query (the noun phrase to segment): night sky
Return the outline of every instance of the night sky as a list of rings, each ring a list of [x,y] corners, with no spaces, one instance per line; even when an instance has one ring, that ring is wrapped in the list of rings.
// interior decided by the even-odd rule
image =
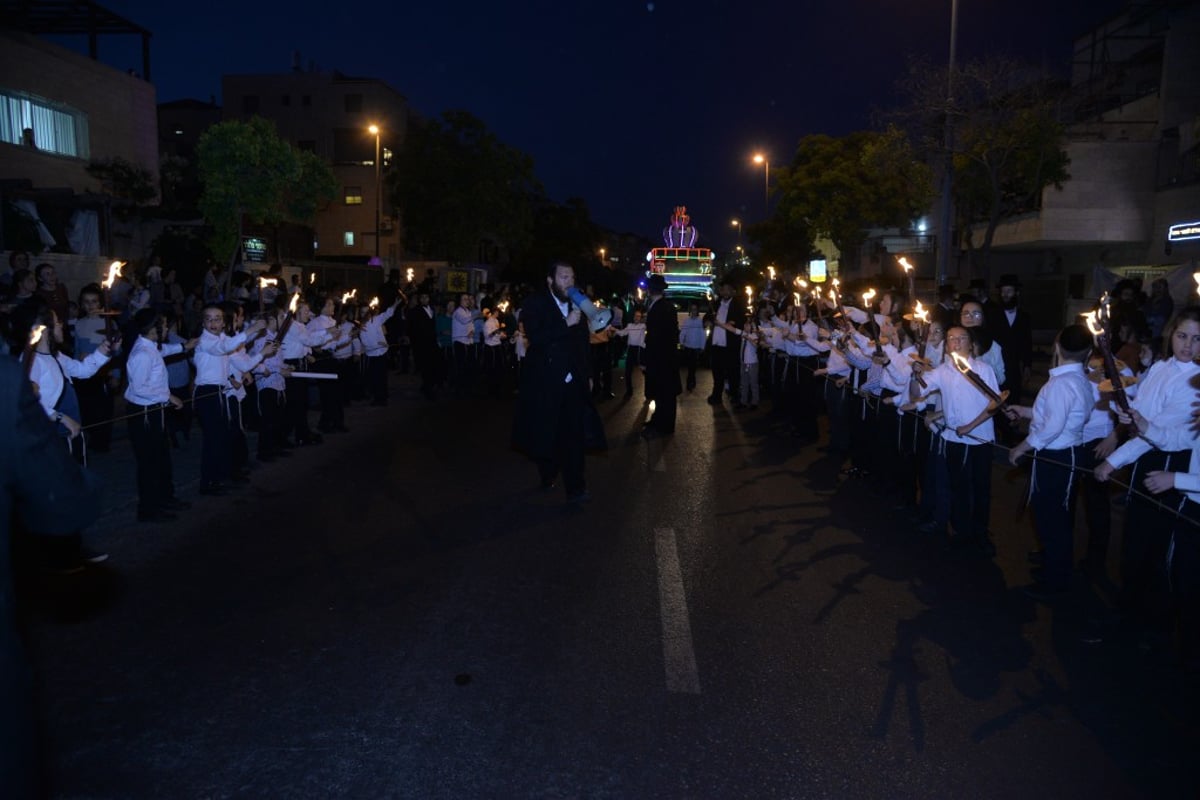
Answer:
[[[184,5],[145,0],[107,0],[105,7],[152,31],[152,70],[160,101],[220,98],[221,74],[287,72],[295,52],[321,70],[381,78],[407,96],[413,108],[427,116],[462,108],[478,116],[507,143],[534,156],[537,173],[554,200],[583,196],[598,224],[655,237],[676,204],[686,204],[706,246],[724,250],[737,240],[729,220],[736,215],[751,223],[763,216],[763,172],[749,161],[754,151],[766,151],[774,167],[788,162],[798,139],[810,133],[841,134],[868,126],[871,109],[891,104],[894,84],[911,52],[944,63],[948,52],[950,0],[845,0],[768,2],[719,0],[581,0],[577,2],[400,2],[209,2]],[[959,60],[1003,51],[1067,75],[1073,38],[1123,8],[1125,0],[959,0]],[[101,41],[101,59],[116,67],[141,69],[139,39],[112,35]]]

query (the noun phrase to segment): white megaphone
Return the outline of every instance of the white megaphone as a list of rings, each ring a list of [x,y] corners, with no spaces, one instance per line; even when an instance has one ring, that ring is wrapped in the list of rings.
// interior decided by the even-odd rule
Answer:
[[[568,299],[578,307],[582,314],[587,317],[592,331],[599,332],[610,325],[612,317],[611,309],[604,308],[597,308],[589,298],[580,290],[573,286],[567,290]]]

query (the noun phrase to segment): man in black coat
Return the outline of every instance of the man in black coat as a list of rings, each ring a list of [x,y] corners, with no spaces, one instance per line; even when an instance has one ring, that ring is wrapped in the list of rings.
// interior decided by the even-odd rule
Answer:
[[[683,392],[679,371],[679,333],[676,308],[664,295],[667,285],[663,275],[655,274],[650,277],[647,286],[649,300],[646,321],[646,338],[641,360],[645,370],[645,395],[655,403],[655,411],[646,424],[642,434],[648,437],[673,434],[676,420],[677,397]]]
[[[713,379],[713,388],[708,400],[709,405],[721,405],[725,383],[728,382],[731,395],[735,400],[739,396],[740,368],[740,333],[745,322],[746,308],[736,299],[733,284],[726,280],[718,287],[719,299],[713,310],[713,325],[710,352],[710,363]]]
[[[1000,345],[1004,360],[1005,380],[1000,389],[1010,390],[1009,403],[1020,404],[1023,384],[1029,378],[1033,354],[1032,327],[1030,315],[1019,307],[1021,285],[1015,275],[1003,275],[998,284],[1000,295],[1000,308],[994,312],[988,312],[988,323],[994,339]]]
[[[536,291],[522,302],[520,320],[529,344],[521,371],[521,381],[513,432],[513,445],[537,462],[542,489],[550,489],[561,472],[569,504],[588,500],[584,475],[584,416],[590,393],[589,352],[589,327],[579,308],[568,299],[568,292],[574,285],[574,269],[566,263],[556,262],[548,270],[545,290]]]
[[[38,535],[69,535],[81,530],[94,519],[98,502],[97,483],[71,457],[38,401],[19,364],[9,359],[0,359],[0,487],[0,609],[0,786],[3,797],[28,798],[42,796],[37,787],[32,677],[18,633],[15,617],[9,519],[20,519],[23,529]]]
[[[433,399],[435,387],[440,370],[441,353],[437,343],[436,330],[436,310],[431,306],[429,293],[423,289],[418,292],[417,306],[410,311],[407,321],[408,333],[416,362],[416,367],[422,377],[421,390],[428,399]]]

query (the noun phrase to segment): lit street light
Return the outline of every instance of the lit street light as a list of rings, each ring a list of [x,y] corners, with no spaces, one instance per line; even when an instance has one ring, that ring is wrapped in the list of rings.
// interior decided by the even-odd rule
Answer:
[[[764,215],[766,215],[769,202],[769,162],[766,156],[761,153],[756,153],[753,157],[752,161],[756,164],[762,164],[764,167]]]
[[[948,68],[947,100],[944,126],[945,154],[943,166],[941,208],[937,240],[937,286],[944,285],[948,271],[951,245],[953,209],[953,129],[951,109],[953,102],[953,86],[955,65],[958,0],[952,0]]]
[[[602,267],[605,263],[606,255],[606,248],[600,248],[599,251]]]
[[[742,222],[736,218],[731,221],[731,225],[737,228],[738,232],[738,245],[740,246],[742,242]]]
[[[380,136],[381,130],[378,125],[373,124],[367,129],[375,138],[375,157],[374,161],[376,185],[375,220],[375,255],[377,260],[380,256],[381,205],[381,194],[382,190],[381,181],[380,148]]]

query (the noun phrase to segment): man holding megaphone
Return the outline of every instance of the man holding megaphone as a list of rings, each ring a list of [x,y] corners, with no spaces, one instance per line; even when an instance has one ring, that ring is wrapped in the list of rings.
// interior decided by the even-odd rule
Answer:
[[[543,490],[552,488],[561,473],[568,503],[577,504],[589,500],[584,477],[584,419],[591,388],[589,365],[589,328],[597,325],[601,312],[574,287],[574,268],[563,262],[554,262],[547,271],[546,290],[534,292],[522,302],[520,318],[528,341],[528,349],[522,368],[520,389],[513,431],[513,444],[536,462]],[[582,323],[586,314],[590,324]]]

